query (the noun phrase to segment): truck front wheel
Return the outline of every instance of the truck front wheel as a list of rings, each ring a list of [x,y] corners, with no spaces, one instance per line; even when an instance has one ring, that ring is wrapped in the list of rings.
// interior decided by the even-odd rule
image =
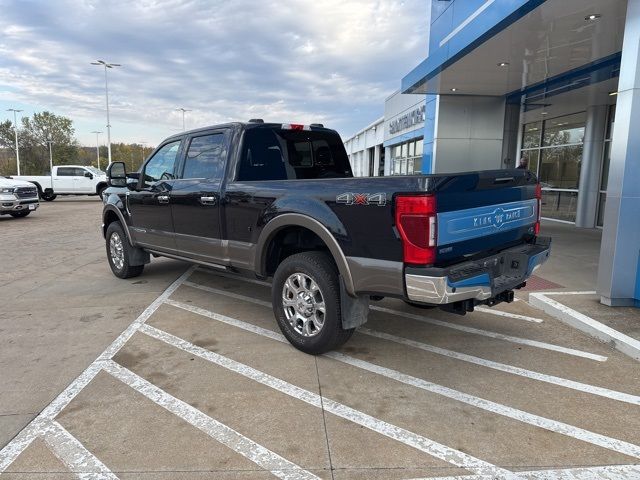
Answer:
[[[306,353],[316,355],[335,349],[346,342],[356,329],[343,329],[342,325],[339,278],[336,266],[328,254],[321,252],[304,252],[287,257],[278,267],[275,273],[272,288],[272,300],[275,317],[283,334],[294,347]]]
[[[57,195],[52,192],[51,190],[42,192],[41,197],[43,200],[48,201],[52,201],[56,199],[57,197]]]
[[[139,265],[133,266],[129,264],[129,249],[132,248],[128,242],[122,227],[119,222],[113,222],[108,226],[106,234],[106,248],[108,261],[114,275],[123,279],[139,276],[144,269],[144,265]]]

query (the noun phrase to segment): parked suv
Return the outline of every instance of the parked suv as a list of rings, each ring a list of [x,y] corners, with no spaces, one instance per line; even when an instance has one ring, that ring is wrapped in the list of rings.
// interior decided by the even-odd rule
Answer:
[[[115,276],[125,278],[140,275],[153,254],[265,278],[272,277],[272,300],[275,317],[284,335],[296,348],[315,355],[343,344],[358,326],[367,321],[369,299],[390,296],[427,307],[436,306],[464,314],[479,304],[491,305],[513,300],[513,290],[524,286],[527,279],[549,256],[551,239],[538,237],[541,190],[535,175],[525,170],[488,171],[453,174],[354,178],[339,134],[320,125],[272,124],[256,121],[214,126],[175,135],[162,142],[137,173],[127,174],[124,163],[113,162],[108,171],[109,188],[104,193],[103,227],[108,261]]]
[[[12,178],[0,176],[0,215],[10,215],[16,218],[26,217],[33,211],[39,207],[38,189],[31,183],[12,179]]]

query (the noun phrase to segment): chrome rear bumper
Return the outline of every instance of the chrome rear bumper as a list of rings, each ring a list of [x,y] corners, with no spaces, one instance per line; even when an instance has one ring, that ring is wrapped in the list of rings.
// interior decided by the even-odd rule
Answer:
[[[443,305],[471,299],[481,302],[488,300],[505,291],[514,289],[523,283],[550,257],[550,238],[537,238],[535,244],[522,245],[505,250],[497,254],[445,268],[406,269],[405,274],[406,293],[409,300],[426,304]]]

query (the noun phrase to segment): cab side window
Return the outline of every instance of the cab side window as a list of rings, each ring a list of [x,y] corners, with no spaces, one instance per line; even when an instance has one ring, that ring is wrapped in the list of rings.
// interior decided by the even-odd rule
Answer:
[[[161,180],[171,180],[175,179],[174,171],[180,145],[180,140],[165,144],[148,162],[145,167],[143,179],[144,186],[148,187]]]
[[[75,171],[76,169],[72,167],[58,167],[57,172],[57,176],[75,176]]]
[[[203,136],[195,137],[191,140],[186,156],[184,170],[182,179],[220,179],[223,175],[227,153],[223,133],[217,133]]]

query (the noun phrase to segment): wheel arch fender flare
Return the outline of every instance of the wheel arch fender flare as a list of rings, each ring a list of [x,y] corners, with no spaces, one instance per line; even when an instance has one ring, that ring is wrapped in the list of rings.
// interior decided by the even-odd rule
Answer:
[[[102,182],[97,183],[95,189],[97,195],[100,191],[100,190],[108,187],[108,183],[104,181],[100,181]]]
[[[124,216],[119,208],[112,204],[107,204],[104,208],[102,216],[103,220],[103,237],[106,237],[106,233],[108,226],[106,220],[110,214],[115,214],[121,224],[126,236],[129,243],[133,248],[135,245],[132,238],[127,224],[125,220]]]
[[[261,275],[266,276],[267,252],[270,244],[278,232],[287,227],[297,226],[305,228],[316,234],[327,246],[336,264],[343,281],[346,292],[351,296],[356,296],[352,275],[346,257],[336,239],[327,227],[317,220],[304,214],[296,213],[285,213],[275,217],[266,224],[263,229],[258,240],[254,265],[255,271]]]

